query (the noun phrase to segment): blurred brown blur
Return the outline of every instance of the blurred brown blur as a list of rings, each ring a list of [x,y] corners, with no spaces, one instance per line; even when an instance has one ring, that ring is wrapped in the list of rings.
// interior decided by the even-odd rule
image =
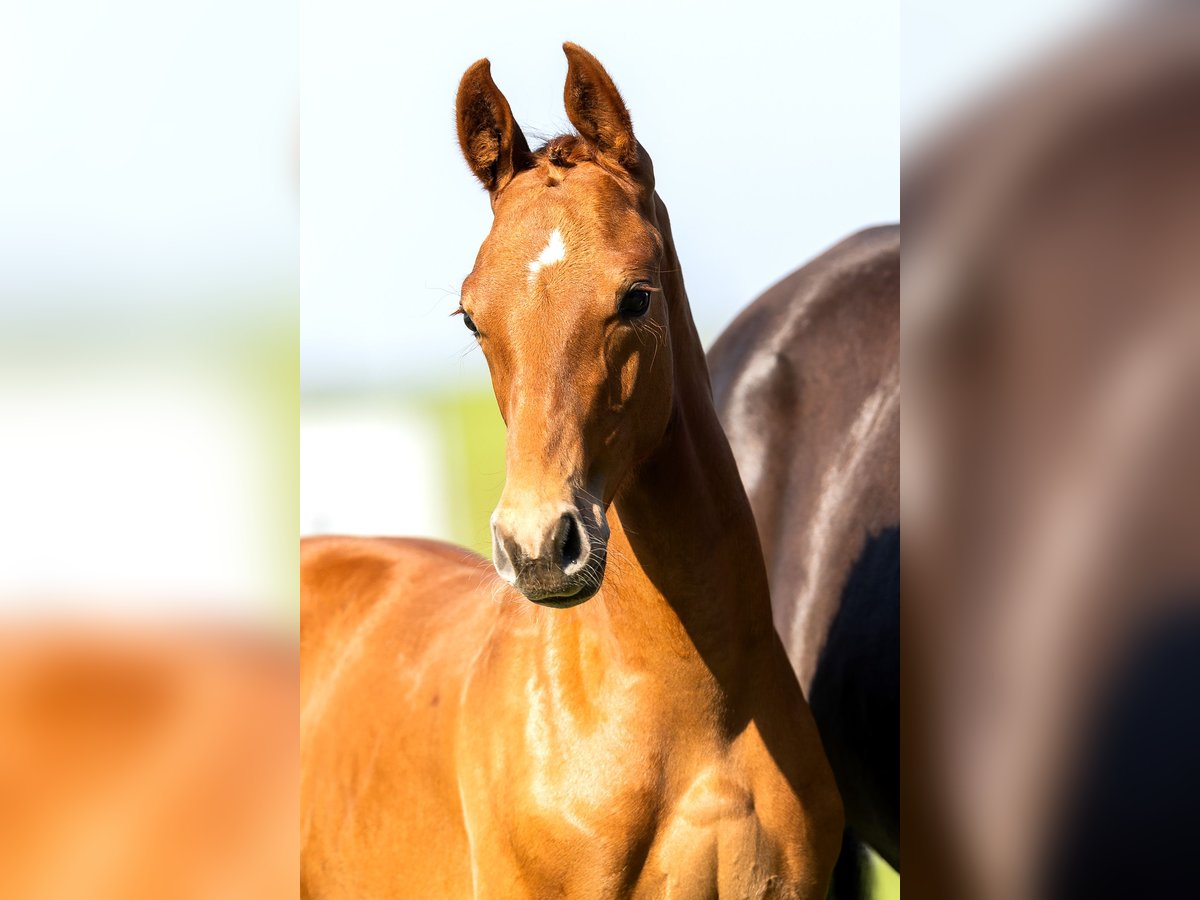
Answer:
[[[904,796],[906,877],[915,897],[1000,898],[1194,895],[1200,876],[1189,863],[1200,761],[1198,601],[1200,597],[1200,17],[1191,4],[1149,4],[1085,35],[1035,66],[1027,66],[907,156],[903,178],[903,416],[902,420]]]
[[[0,643],[0,896],[25,900],[263,900],[298,896],[298,662],[293,642],[212,629],[159,631],[124,628],[10,628]]]

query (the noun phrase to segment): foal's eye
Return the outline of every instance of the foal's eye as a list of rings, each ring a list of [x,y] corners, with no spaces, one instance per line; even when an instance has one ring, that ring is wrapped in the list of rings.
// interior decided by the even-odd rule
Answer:
[[[478,336],[478,329],[473,320],[467,312],[460,308],[459,312],[461,313],[463,322],[467,329],[474,335]]]
[[[618,312],[623,319],[634,319],[643,316],[649,308],[651,299],[651,294],[649,290],[636,287],[625,294],[619,304]]]

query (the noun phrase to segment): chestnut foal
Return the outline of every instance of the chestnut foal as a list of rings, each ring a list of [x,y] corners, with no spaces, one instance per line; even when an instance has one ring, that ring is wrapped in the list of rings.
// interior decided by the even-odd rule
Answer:
[[[531,153],[483,59],[464,74],[457,98],[458,136],[469,165],[490,193],[495,222],[462,289],[462,317],[484,350],[507,431],[507,482],[492,521],[496,576],[466,550],[428,541],[336,538],[306,540],[302,553],[302,890],[305,897],[824,897],[842,835],[841,803],[807,704],[772,624],[766,573],[752,513],[711,400],[705,357],[693,324],[664,206],[655,193],[651,161],[634,137],[628,112],[608,74],[589,53],[567,43],[566,110],[578,134],[559,137]]]

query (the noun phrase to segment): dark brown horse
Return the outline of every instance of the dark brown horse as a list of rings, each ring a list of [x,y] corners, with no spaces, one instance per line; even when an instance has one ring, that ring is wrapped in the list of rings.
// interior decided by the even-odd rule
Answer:
[[[714,398],[754,510],[768,571],[775,621],[808,698],[842,794],[850,830],[899,869],[898,723],[899,707],[899,227],[880,227],[853,235],[771,288],[739,315],[708,352]],[[844,898],[858,891],[853,837],[838,868],[837,891]]]
[[[904,177],[904,762],[906,801],[906,879],[921,898],[1194,897],[1196,817],[1200,802],[1200,401],[1200,18],[1194,4],[1150,4],[1027,72],[907,159]]]
[[[481,343],[507,429],[506,486],[492,521],[494,568],[467,551],[425,540],[329,538],[305,542],[302,554],[302,892],[307,897],[754,897],[822,899],[826,892],[844,827],[841,806],[811,715],[772,623],[768,585],[753,516],[712,402],[704,355],[693,323],[665,206],[656,194],[650,157],[635,139],[628,112],[610,77],[588,52],[567,44],[566,112],[577,131],[531,152],[484,60],[467,70],[457,96],[459,139],[468,164],[489,193],[495,221],[461,293],[462,321]]]

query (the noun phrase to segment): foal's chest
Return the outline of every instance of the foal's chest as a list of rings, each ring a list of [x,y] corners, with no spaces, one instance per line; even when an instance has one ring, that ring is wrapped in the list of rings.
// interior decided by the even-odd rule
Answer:
[[[482,897],[663,898],[788,897],[781,870],[787,835],[774,834],[762,824],[760,804],[750,786],[750,775],[712,725],[704,709],[676,709],[663,698],[663,687],[644,677],[607,678],[601,689],[566,678],[543,678],[534,664],[521,681],[520,702],[511,694],[503,703],[481,691],[472,698],[471,721],[488,724],[466,736],[459,761],[478,896]],[[477,686],[500,683],[494,667]],[[492,658],[490,665],[508,667],[512,660]]]
[[[516,891],[498,890],[494,896],[565,896],[583,898],[745,898],[790,896],[780,890],[778,843],[762,828],[753,796],[731,764],[718,753],[695,754],[707,760],[704,764],[682,765],[678,757],[693,755],[694,748],[672,744],[669,734],[623,732],[612,724],[570,739],[541,722],[527,736],[520,759],[502,750],[494,759],[507,758],[503,771],[494,771],[485,822],[476,817],[475,848],[480,882],[520,884]],[[488,887],[480,895],[493,896]]]

